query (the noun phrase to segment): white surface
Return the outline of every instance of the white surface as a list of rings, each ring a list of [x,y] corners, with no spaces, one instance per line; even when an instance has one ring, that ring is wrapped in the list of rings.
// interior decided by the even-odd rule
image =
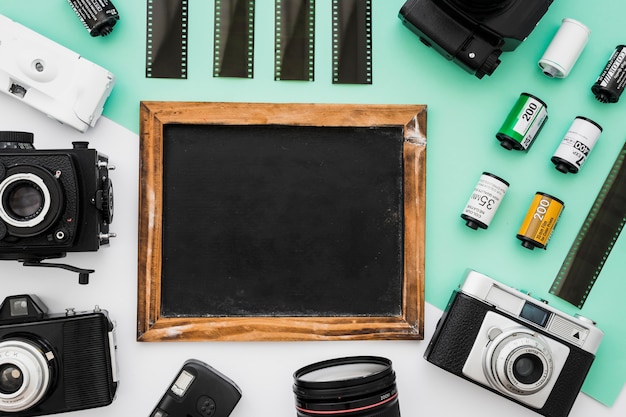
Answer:
[[[302,366],[321,360],[354,355],[379,355],[391,359],[396,372],[402,416],[502,416],[513,417],[534,416],[538,414],[436,367],[423,359],[423,352],[442,311],[426,304],[424,341],[288,342],[204,342],[136,343],[138,176],[138,136],[105,118],[101,118],[95,127],[82,134],[47,117],[7,96],[0,96],[0,130],[32,131],[35,135],[35,146],[39,149],[70,148],[73,140],[88,140],[92,147],[108,155],[117,169],[111,172],[115,195],[115,216],[111,229],[119,236],[95,253],[70,253],[63,261],[77,266],[96,269],[89,285],[82,286],[77,283],[77,275],[63,270],[27,268],[13,261],[0,261],[1,297],[24,293],[36,293],[46,304],[51,312],[62,312],[67,306],[82,310],[92,309],[96,304],[107,310],[118,325],[117,336],[120,383],[116,399],[111,406],[65,414],[69,416],[114,417],[122,416],[147,417],[163,394],[186,359],[195,358],[206,362],[236,382],[242,390],[243,396],[231,417],[268,416],[295,416],[292,382],[292,373]],[[579,396],[570,417],[614,417],[626,415],[626,395],[622,393],[616,404],[610,409],[583,394]]]

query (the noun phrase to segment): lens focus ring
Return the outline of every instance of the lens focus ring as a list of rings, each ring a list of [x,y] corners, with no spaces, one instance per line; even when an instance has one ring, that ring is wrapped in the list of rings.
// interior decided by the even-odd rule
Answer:
[[[493,343],[493,350],[491,356],[491,378],[497,385],[509,392],[520,395],[528,395],[538,392],[549,382],[553,369],[552,356],[550,350],[537,335],[530,332],[514,332],[500,335]]]
[[[19,340],[7,340],[0,343],[0,369],[10,373],[0,384],[3,388],[0,392],[0,411],[13,413],[26,410],[37,404],[45,394],[50,382],[50,367],[45,353],[31,343]]]

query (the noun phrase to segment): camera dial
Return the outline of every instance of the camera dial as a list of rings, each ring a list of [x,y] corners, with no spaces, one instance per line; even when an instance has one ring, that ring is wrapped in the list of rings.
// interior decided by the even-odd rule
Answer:
[[[491,342],[485,353],[484,363],[485,373],[493,385],[508,392],[519,395],[530,395],[542,390],[551,379],[553,367],[552,353],[547,345],[538,334],[527,328],[511,329],[504,332],[498,328],[493,328],[488,331]]]
[[[19,149],[30,150],[34,149],[33,143],[34,139],[34,135],[30,132],[12,131],[0,131],[0,149]]]
[[[51,379],[51,370],[50,362],[53,358],[52,352],[46,352],[38,346],[29,341],[11,339],[0,342],[0,412],[15,413],[29,409],[38,403],[45,395],[49,387]]]

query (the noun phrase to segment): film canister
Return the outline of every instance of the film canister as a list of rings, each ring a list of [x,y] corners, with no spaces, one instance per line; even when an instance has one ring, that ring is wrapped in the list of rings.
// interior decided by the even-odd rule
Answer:
[[[595,145],[602,131],[602,127],[592,120],[578,115],[574,120],[571,126],[557,149],[551,159],[557,170],[563,173],[577,173],[586,160],[589,154]]]
[[[604,69],[593,85],[591,89],[597,100],[603,103],[616,103],[619,99],[626,85],[626,45],[618,45],[609,60]]]
[[[119,14],[114,5],[109,0],[67,0],[89,33],[92,37],[101,36],[105,36],[112,32],[113,28],[119,19]]]
[[[547,111],[547,105],[540,99],[528,93],[523,92],[520,96],[509,113],[503,124],[496,135],[502,147],[508,150],[519,150],[528,151],[534,140],[539,133],[548,116]]]
[[[509,186],[508,182],[497,176],[487,172],[483,172],[461,215],[466,222],[467,226],[475,230],[478,228],[487,229],[493,218]]]
[[[539,66],[545,75],[552,78],[563,78],[567,77],[586,45],[590,34],[589,28],[579,21],[569,18],[565,18],[551,42],[538,63]]]
[[[545,193],[537,192],[534,198],[516,237],[521,240],[523,247],[533,250],[535,247],[545,249],[562,211],[564,207],[564,203],[557,198]]]

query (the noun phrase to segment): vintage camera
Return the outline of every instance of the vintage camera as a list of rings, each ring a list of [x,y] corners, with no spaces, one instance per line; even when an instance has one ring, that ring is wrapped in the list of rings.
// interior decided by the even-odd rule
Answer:
[[[87,142],[74,142],[73,149],[55,150],[35,150],[33,146],[33,134],[26,132],[0,132],[0,259],[19,260],[30,266],[59,266],[81,273],[81,283],[87,283],[89,270],[81,270],[67,265],[40,263],[45,259],[64,257],[66,252],[97,251],[102,244],[107,244],[114,234],[109,232],[109,226],[113,219],[113,188],[108,171],[115,168],[108,165],[108,157],[88,147]]]
[[[569,316],[544,303],[475,271],[470,270],[459,290],[455,291],[444,313],[426,350],[424,357],[430,362],[450,372],[473,382],[545,416],[555,417],[568,416],[594,359],[603,335],[591,320],[578,316]]]
[[[118,384],[114,324],[109,320],[107,312],[97,307],[91,312],[79,312],[69,309],[63,314],[48,314],[45,305],[34,295],[8,296],[0,306],[0,416],[36,416],[106,406],[113,401]]]
[[[240,388],[230,379],[205,363],[195,359],[189,359],[183,365],[177,376],[150,415],[150,417],[172,417],[176,416],[199,417],[228,417],[242,396]]]
[[[457,64],[480,79],[485,75],[491,75],[500,63],[499,57],[503,51],[513,51],[532,31],[538,22],[547,11],[553,0],[408,0],[402,7],[398,15],[406,26],[419,36],[423,43],[432,47],[443,56]]]

